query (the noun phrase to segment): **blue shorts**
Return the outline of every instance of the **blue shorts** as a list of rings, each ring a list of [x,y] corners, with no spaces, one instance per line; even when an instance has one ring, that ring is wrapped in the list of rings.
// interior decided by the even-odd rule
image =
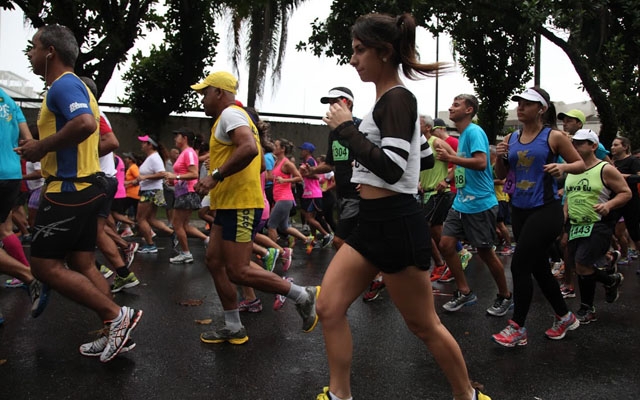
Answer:
[[[253,241],[254,237],[257,232],[257,228],[260,222],[263,209],[244,209],[222,210],[218,209],[214,219],[214,225],[222,226],[222,239],[238,243],[247,243]]]

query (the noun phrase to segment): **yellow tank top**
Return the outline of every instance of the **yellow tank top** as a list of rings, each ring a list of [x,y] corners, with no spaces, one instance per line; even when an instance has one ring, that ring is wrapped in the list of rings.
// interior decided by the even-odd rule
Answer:
[[[218,183],[215,188],[210,191],[210,209],[214,210],[219,209],[264,209],[264,203],[260,178],[261,162],[263,155],[257,128],[245,110],[235,105],[230,106],[242,111],[253,134],[259,153],[243,170],[229,176],[225,177],[223,181]],[[224,164],[237,147],[230,142],[225,142],[217,138],[215,134],[222,117],[222,113],[215,122],[211,130],[210,147],[210,175],[212,170]]]

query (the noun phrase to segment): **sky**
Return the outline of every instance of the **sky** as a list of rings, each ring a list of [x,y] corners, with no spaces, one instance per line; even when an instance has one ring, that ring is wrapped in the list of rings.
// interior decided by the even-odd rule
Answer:
[[[295,46],[299,41],[306,41],[311,33],[311,23],[315,18],[324,19],[329,15],[331,2],[324,0],[309,0],[294,11],[289,24],[289,37],[280,84],[276,87],[271,86],[270,75],[262,98],[255,107],[262,112],[322,116],[328,108],[318,100],[331,88],[337,86],[348,86],[354,93],[354,115],[362,116],[372,107],[375,100],[374,84],[361,82],[354,68],[348,65],[337,65],[337,60],[296,51]],[[42,81],[32,73],[27,59],[23,52],[35,31],[25,26],[21,12],[0,10],[0,70],[9,70],[28,79],[35,89],[42,89]],[[579,89],[580,80],[568,58],[558,47],[543,39],[541,55],[541,86],[551,94],[552,100],[568,103],[589,100],[588,94]],[[446,111],[456,94],[474,92],[473,87],[456,66],[454,71],[439,77],[438,111]],[[435,94],[435,78],[428,78],[417,81],[405,80],[406,86],[418,97],[418,107],[421,114],[434,115],[436,103]],[[231,42],[228,32],[228,21],[222,21],[218,24],[221,41],[217,48],[216,62],[208,68],[208,72],[223,70],[233,72],[229,59],[227,46]],[[117,102],[118,97],[123,97],[126,84],[120,77],[128,67],[122,66],[116,70],[99,101],[104,102]],[[436,39],[422,28],[417,31],[417,46],[422,62],[433,62],[436,58]],[[441,34],[439,49],[439,60],[453,62],[449,39]],[[137,41],[135,46],[144,52],[153,43],[159,43],[163,35],[151,33],[146,39]],[[247,70],[242,70],[239,74],[240,88],[237,98],[245,103],[247,98]],[[310,119],[303,122],[319,123]],[[532,80],[526,86],[533,86]]]

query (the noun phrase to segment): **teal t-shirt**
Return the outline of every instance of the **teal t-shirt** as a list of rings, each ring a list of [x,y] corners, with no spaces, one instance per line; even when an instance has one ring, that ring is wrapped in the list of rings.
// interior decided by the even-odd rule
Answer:
[[[22,175],[20,157],[12,150],[18,146],[19,132],[19,123],[27,122],[21,110],[11,97],[9,97],[5,91],[0,88],[0,180],[7,180],[22,179]]]
[[[479,171],[456,166],[454,176],[456,183],[457,193],[453,205],[453,209],[459,212],[469,214],[482,212],[499,205],[494,190],[493,173],[490,161],[490,152],[488,139],[482,128],[475,124],[471,123],[467,127],[460,135],[457,153],[459,157],[471,158],[474,153],[481,152],[486,156],[487,161],[485,169]]]

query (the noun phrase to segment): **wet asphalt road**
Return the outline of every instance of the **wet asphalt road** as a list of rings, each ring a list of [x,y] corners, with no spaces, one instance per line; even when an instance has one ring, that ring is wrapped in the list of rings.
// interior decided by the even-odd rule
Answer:
[[[0,399],[238,399],[242,400],[275,399],[313,399],[329,381],[321,327],[308,334],[301,333],[301,322],[292,303],[287,303],[281,311],[272,311],[273,295],[257,292],[265,307],[261,313],[241,315],[250,339],[245,345],[208,345],[200,342],[199,334],[223,323],[222,310],[211,279],[204,265],[204,247],[196,240],[189,241],[197,262],[187,265],[170,265],[168,259],[172,254],[169,238],[159,238],[158,244],[165,247],[156,255],[137,255],[132,268],[143,284],[115,295],[117,303],[144,310],[144,315],[133,335],[138,347],[107,364],[79,355],[77,347],[92,338],[91,332],[101,328],[101,323],[93,313],[55,293],[43,315],[36,319],[30,318],[28,297],[25,290],[0,288],[0,306],[6,319],[0,330]],[[636,399],[640,390],[640,346],[638,339],[640,300],[638,261],[620,269],[626,276],[619,301],[614,304],[604,303],[604,292],[600,287],[596,299],[598,321],[569,333],[563,341],[550,341],[542,335],[553,323],[552,311],[536,289],[528,321],[529,345],[508,350],[490,342],[490,335],[505,327],[509,315],[499,318],[488,316],[485,312],[495,297],[495,287],[487,269],[474,256],[467,271],[471,286],[478,296],[479,303],[451,315],[440,309],[455,287],[451,284],[434,284],[443,293],[436,296],[436,306],[443,322],[457,339],[464,353],[472,380],[482,384],[494,400],[507,399],[553,400],[558,399]],[[381,298],[371,303],[356,301],[349,311],[355,346],[352,373],[352,391],[355,399],[451,399],[450,390],[442,374],[424,346],[408,330],[384,291]],[[299,243],[289,274],[299,284],[319,284],[334,250],[317,249],[308,257]],[[578,299],[568,299],[569,307],[575,311],[579,306]],[[203,300],[201,305],[190,306],[180,305],[191,300]],[[510,282],[509,257],[502,257]],[[196,320],[213,319],[212,325],[199,325]]]

